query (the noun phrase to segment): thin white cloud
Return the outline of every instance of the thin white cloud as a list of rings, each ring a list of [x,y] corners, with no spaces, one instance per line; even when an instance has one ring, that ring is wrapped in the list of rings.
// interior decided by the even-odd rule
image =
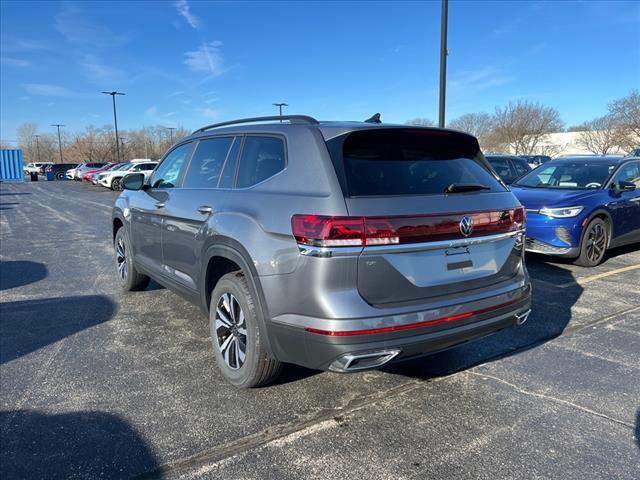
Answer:
[[[17,38],[13,37],[2,37],[2,52],[25,52],[37,50],[48,50],[49,46],[41,43],[30,40]]]
[[[195,73],[206,73],[212,76],[218,76],[222,74],[227,70],[224,64],[224,58],[221,50],[222,42],[214,42],[204,43],[195,51],[185,52],[185,59],[184,63]]]
[[[182,95],[186,92],[183,91],[176,91],[168,95],[169,98],[177,96]]]
[[[55,97],[68,97],[81,96],[82,94],[72,91],[62,86],[50,84],[30,83],[22,84],[22,86],[26,92],[32,95]]]
[[[18,67],[27,67],[31,65],[31,62],[21,59],[9,57],[0,57],[0,63],[4,65]]]
[[[216,102],[219,101],[219,98],[209,98],[204,101],[205,104],[211,104]]]
[[[221,114],[220,110],[213,109],[209,108],[199,108],[195,110],[202,115],[202,116],[207,118],[214,119],[219,118]]]
[[[88,78],[93,81],[99,83],[111,82],[124,80],[126,76],[125,72],[115,67],[107,65],[98,57],[94,55],[86,55],[79,63]]]
[[[199,29],[202,23],[199,17],[195,16],[190,10],[190,6],[186,0],[178,0],[175,4],[176,9],[179,15],[182,16],[193,29]]]
[[[115,47],[122,46],[130,41],[132,37],[130,33],[116,33],[99,23],[92,22],[86,18],[83,13],[77,6],[67,3],[61,12],[54,16],[54,28],[65,37],[68,41],[82,45],[103,48]]]
[[[154,123],[169,126],[173,126],[177,123],[169,118],[173,116],[177,113],[175,112],[170,112],[164,113],[160,112],[156,106],[151,106],[144,112],[147,118]]]
[[[510,83],[516,78],[506,73],[501,69],[489,65],[475,70],[463,71],[453,74],[449,83],[449,87],[452,92],[467,93],[477,93],[495,87],[501,86]]]

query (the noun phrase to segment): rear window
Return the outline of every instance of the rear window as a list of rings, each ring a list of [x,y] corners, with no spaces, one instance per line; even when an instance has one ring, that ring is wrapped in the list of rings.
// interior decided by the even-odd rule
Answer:
[[[483,164],[477,141],[472,137],[454,132],[424,129],[377,129],[351,132],[344,140],[341,151],[343,165],[336,165],[339,176],[343,174],[348,196],[424,195],[429,194],[443,194],[451,184],[478,184],[487,187],[489,191],[503,191],[505,190]],[[328,146],[332,156],[336,155],[336,144]]]

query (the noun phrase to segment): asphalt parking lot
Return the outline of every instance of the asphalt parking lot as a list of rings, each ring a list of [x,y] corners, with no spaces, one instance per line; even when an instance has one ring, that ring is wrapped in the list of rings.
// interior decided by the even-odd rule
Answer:
[[[107,477],[327,479],[396,478],[638,478],[640,460],[640,250],[630,248],[614,251],[604,264],[591,270],[532,256],[527,261],[534,282],[533,313],[525,325],[440,354],[370,372],[342,375],[290,367],[276,386],[241,392],[224,382],[215,367],[206,321],[197,308],[173,293],[152,283],[145,292],[119,293],[111,247],[110,209],[117,193],[75,182],[0,184],[0,316],[1,434],[0,471],[2,478],[86,478]]]

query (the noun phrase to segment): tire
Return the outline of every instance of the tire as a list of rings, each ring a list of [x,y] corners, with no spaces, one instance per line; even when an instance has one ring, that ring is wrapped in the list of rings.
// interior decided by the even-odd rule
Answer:
[[[131,246],[128,234],[125,228],[121,227],[117,232],[115,237],[114,244],[117,271],[119,281],[124,291],[134,291],[143,290],[149,284],[150,278],[147,276],[138,272],[133,262],[131,255]]]
[[[262,313],[257,306],[245,277],[240,271],[225,274],[213,289],[209,313],[211,338],[217,365],[223,375],[230,383],[239,388],[250,388],[263,386],[273,381],[280,373],[282,364],[270,356],[260,336],[259,317]],[[244,345],[244,360],[242,357]]]
[[[115,178],[114,180],[113,178],[111,185],[111,189],[115,191],[122,191],[122,179],[120,178]]]
[[[60,181],[64,180],[65,175],[64,172],[57,172],[55,175],[55,179],[59,181]]]
[[[608,230],[606,222],[600,218],[595,218],[587,225],[583,233],[580,249],[580,254],[574,263],[579,266],[592,267],[596,266],[601,263],[604,258],[608,242]]]

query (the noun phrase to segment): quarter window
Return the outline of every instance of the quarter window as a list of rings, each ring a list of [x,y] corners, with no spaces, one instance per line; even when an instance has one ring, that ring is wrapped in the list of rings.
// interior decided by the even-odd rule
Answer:
[[[241,157],[236,187],[240,188],[244,188],[252,186],[269,178],[284,169],[285,165],[285,152],[284,143],[281,138],[273,137],[247,136],[244,142],[243,151]]]
[[[183,186],[189,188],[216,188],[218,184],[233,137],[224,137],[201,140],[198,144],[187,171]]]
[[[192,143],[186,143],[176,148],[169,153],[155,171],[151,183],[152,188],[172,188],[176,185],[182,166],[190,151],[192,146]]]

